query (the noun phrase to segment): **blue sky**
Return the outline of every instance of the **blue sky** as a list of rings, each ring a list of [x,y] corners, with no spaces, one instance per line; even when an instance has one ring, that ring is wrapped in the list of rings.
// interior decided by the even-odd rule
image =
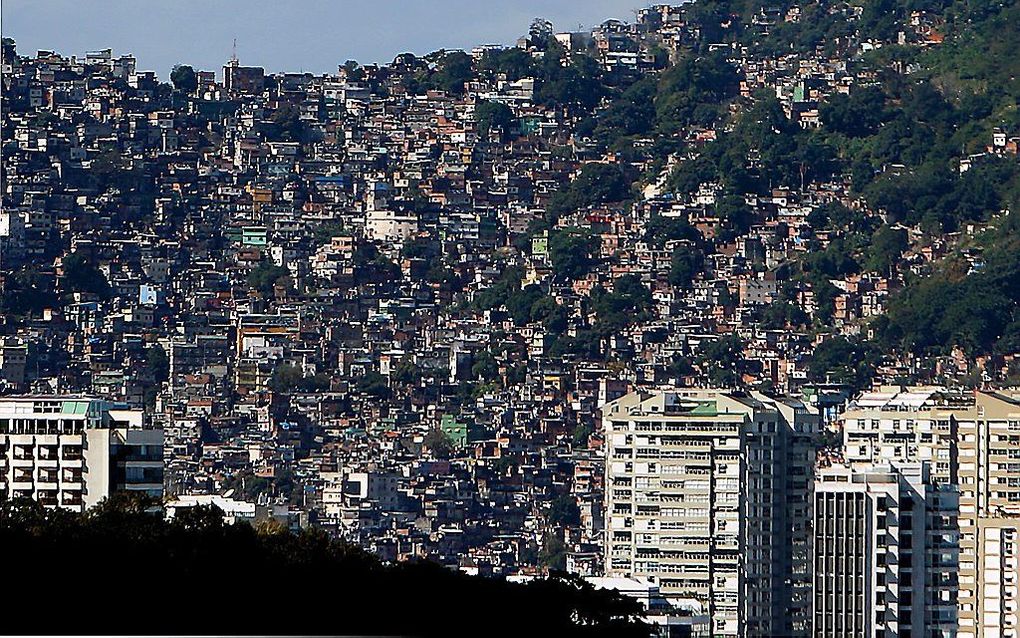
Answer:
[[[470,48],[478,44],[511,43],[526,30],[536,15],[551,20],[558,30],[576,29],[579,24],[589,27],[610,18],[633,20],[633,10],[644,5],[638,0],[509,0],[497,3],[487,0],[303,0],[3,0],[0,4],[2,35],[16,39],[21,54],[33,54],[40,49],[55,50],[65,55],[82,54],[87,50],[112,47],[115,54],[132,53],[137,57],[139,70],[155,70],[165,78],[175,63],[190,64],[200,69],[217,70],[230,56],[233,39],[237,39],[237,52],[242,64],[264,66],[269,71],[334,72],[338,64],[350,58],[363,62],[388,62],[398,53],[409,51],[420,55],[440,48]]]

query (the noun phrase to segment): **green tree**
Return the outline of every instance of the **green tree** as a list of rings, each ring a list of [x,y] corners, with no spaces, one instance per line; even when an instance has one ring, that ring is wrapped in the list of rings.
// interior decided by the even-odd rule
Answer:
[[[270,117],[270,121],[273,127],[272,136],[280,141],[303,142],[307,134],[307,126],[300,116],[300,109],[290,102],[282,102],[279,107]]]
[[[679,244],[671,256],[670,268],[668,279],[669,283],[675,287],[684,289],[689,288],[697,275],[703,271],[704,259],[700,251],[687,244]]]
[[[192,93],[197,89],[198,85],[196,73],[192,67],[188,65],[175,65],[170,74],[170,80],[176,90],[187,93]]]
[[[484,101],[476,106],[476,118],[478,131],[480,135],[487,137],[491,130],[499,130],[501,140],[509,139],[511,130],[515,122],[515,117],[511,108],[502,102]]]
[[[17,315],[41,313],[45,308],[55,306],[59,301],[54,289],[52,279],[41,272],[37,267],[27,266],[18,270],[8,271],[5,275],[0,294],[0,313],[11,316]]]
[[[95,294],[103,298],[110,297],[110,287],[104,274],[88,259],[80,253],[74,252],[64,258],[62,263],[64,284],[67,289],[74,292],[83,292]]]
[[[884,225],[873,235],[865,264],[868,269],[876,272],[885,273],[897,262],[908,245],[907,230],[894,228]]]
[[[469,55],[461,51],[455,51],[444,54],[439,63],[439,69],[431,79],[434,86],[450,94],[459,96],[465,93],[465,85],[472,77],[472,60]]]
[[[560,495],[553,499],[550,505],[548,515],[548,520],[550,525],[559,527],[568,526],[575,526],[580,524],[580,510],[575,498],[568,494]]]
[[[169,359],[164,349],[158,344],[152,344],[146,351],[146,365],[149,373],[156,383],[164,383],[169,379],[170,365]]]
[[[587,447],[589,442],[590,437],[594,430],[591,424],[586,422],[581,422],[576,425],[572,433],[572,447],[579,448]]]
[[[547,214],[552,221],[568,213],[582,208],[596,206],[611,202],[618,202],[630,197],[630,184],[622,167],[615,164],[591,163],[585,165],[574,180],[570,184],[553,195],[547,206]]]
[[[591,293],[591,304],[596,314],[597,322],[593,329],[600,335],[608,336],[615,333],[643,317],[645,312],[652,306],[653,300],[651,292],[641,281],[640,276],[629,274],[615,279],[612,293],[597,285]]]
[[[579,279],[588,273],[595,264],[595,254],[598,248],[598,242],[597,238],[578,229],[565,229],[551,232],[548,243],[550,256],[555,274],[561,280],[569,281]]]
[[[424,437],[423,444],[436,458],[447,459],[451,457],[454,451],[454,446],[453,442],[447,434],[440,429],[436,428],[429,431]]]
[[[499,374],[499,366],[494,357],[488,352],[483,351],[476,356],[471,369],[471,373],[474,378],[482,380],[486,382],[490,382],[497,378]]]
[[[697,363],[702,372],[707,374],[708,380],[713,386],[722,387],[734,387],[740,384],[741,380],[740,368],[743,361],[743,353],[744,345],[741,339],[735,334],[730,334],[715,340],[708,341],[701,345],[698,355]]]
[[[856,389],[863,389],[868,385],[878,362],[879,357],[873,345],[856,339],[839,336],[824,339],[814,350],[809,367],[809,375],[813,381],[832,381],[849,384]]]
[[[376,399],[387,399],[391,394],[391,390],[387,382],[386,377],[379,373],[374,371],[369,371],[356,380],[356,388],[362,393]]]
[[[837,93],[821,104],[819,108],[819,115],[824,125],[833,131],[852,137],[865,137],[875,132],[883,121],[885,97],[881,87],[864,87],[855,90],[849,95]]]
[[[543,79],[536,93],[536,102],[548,106],[577,107],[588,110],[596,107],[606,91],[601,81],[601,71],[594,59],[586,55],[574,55],[567,66],[561,66],[558,60],[546,53],[548,64],[543,70]]]
[[[542,565],[552,570],[565,570],[566,566],[566,560],[567,548],[561,537],[557,534],[551,531],[546,533],[544,538],[542,547],[539,553],[539,560]]]
[[[425,560],[386,565],[367,552],[313,527],[294,533],[271,526],[224,522],[222,513],[213,507],[179,508],[169,522],[151,500],[116,495],[85,513],[46,508],[28,499],[0,499],[0,546],[19,548],[5,557],[5,568],[19,574],[23,587],[10,591],[8,605],[24,613],[5,616],[5,630],[27,633],[37,618],[50,614],[49,626],[58,633],[97,633],[109,622],[88,611],[101,607],[109,594],[99,587],[86,588],[66,601],[63,614],[52,614],[51,605],[36,595],[63,569],[77,573],[126,572],[143,564],[161,576],[144,587],[127,587],[117,594],[122,605],[118,618],[129,626],[144,626],[152,617],[145,601],[169,599],[209,573],[225,573],[237,565],[248,565],[273,582],[292,582],[295,594],[314,608],[326,608],[341,597],[347,611],[336,617],[309,616],[298,619],[271,614],[265,617],[212,615],[205,623],[211,633],[273,633],[342,634],[449,635],[449,619],[433,611],[454,599],[463,604],[457,619],[467,627],[483,626],[498,614],[501,635],[616,636],[623,638],[647,637],[650,630],[639,602],[610,590],[599,590],[575,576],[559,575],[522,584],[464,574]],[[227,587],[217,595],[222,603],[235,610],[251,602],[250,592]],[[169,633],[186,634],[195,619],[173,613],[160,622]],[[550,541],[545,557],[553,567],[561,567],[564,548],[555,549]],[[401,601],[401,614],[392,613],[394,595]]]
[[[304,377],[303,372],[299,366],[287,363],[283,363],[275,368],[268,384],[270,389],[275,392],[283,394],[288,394],[299,388]]]
[[[274,288],[277,284],[286,284],[290,274],[289,270],[267,261],[263,261],[256,266],[249,274],[247,279],[249,286],[258,291],[265,297],[273,296]]]
[[[514,47],[493,51],[486,51],[481,60],[480,69],[495,74],[504,74],[509,82],[523,78],[532,76],[536,73],[532,56],[522,49]]]

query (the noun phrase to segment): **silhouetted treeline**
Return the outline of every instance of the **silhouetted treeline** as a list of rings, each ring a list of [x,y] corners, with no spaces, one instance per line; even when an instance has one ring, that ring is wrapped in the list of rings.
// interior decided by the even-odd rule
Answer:
[[[0,501],[0,537],[5,595],[4,633],[81,634],[283,634],[290,635],[385,634],[390,635],[649,636],[638,603],[614,592],[596,590],[577,578],[562,576],[521,585],[490,578],[474,577],[427,562],[385,565],[362,549],[331,539],[318,529],[293,534],[271,525],[256,529],[246,523],[224,524],[220,510],[206,506],[181,511],[172,522],[146,511],[146,505],[136,500],[114,499],[84,514],[44,509],[32,501]]]

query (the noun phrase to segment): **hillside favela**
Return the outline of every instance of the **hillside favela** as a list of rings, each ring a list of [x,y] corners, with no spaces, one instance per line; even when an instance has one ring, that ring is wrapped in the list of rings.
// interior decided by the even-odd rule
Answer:
[[[2,41],[2,207],[0,211],[0,573],[5,584],[2,633],[89,634],[961,638],[1019,638],[1020,606],[1020,2],[1009,0],[700,0],[641,8],[583,29],[539,18],[512,26],[517,41],[399,55],[386,64],[345,60],[342,43],[301,43],[339,52],[331,73],[270,71],[229,50],[212,69],[179,63],[164,72],[146,71],[145,57],[113,48],[62,50],[63,33],[51,32],[51,50],[28,50],[8,31]]]

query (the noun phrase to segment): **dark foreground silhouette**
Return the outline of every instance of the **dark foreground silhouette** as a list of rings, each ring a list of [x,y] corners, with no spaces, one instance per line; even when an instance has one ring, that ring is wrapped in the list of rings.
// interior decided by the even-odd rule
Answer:
[[[0,501],[0,532],[5,594],[4,633],[79,634],[245,634],[330,635],[343,634],[523,636],[649,636],[639,604],[614,592],[596,590],[579,579],[561,575],[523,585],[470,576],[425,562],[385,566],[364,550],[333,540],[316,529],[295,534],[271,527],[256,529],[245,523],[225,525],[218,509],[201,507],[181,512],[172,522],[147,512],[138,500],[114,499],[85,514],[45,509],[31,501]]]

